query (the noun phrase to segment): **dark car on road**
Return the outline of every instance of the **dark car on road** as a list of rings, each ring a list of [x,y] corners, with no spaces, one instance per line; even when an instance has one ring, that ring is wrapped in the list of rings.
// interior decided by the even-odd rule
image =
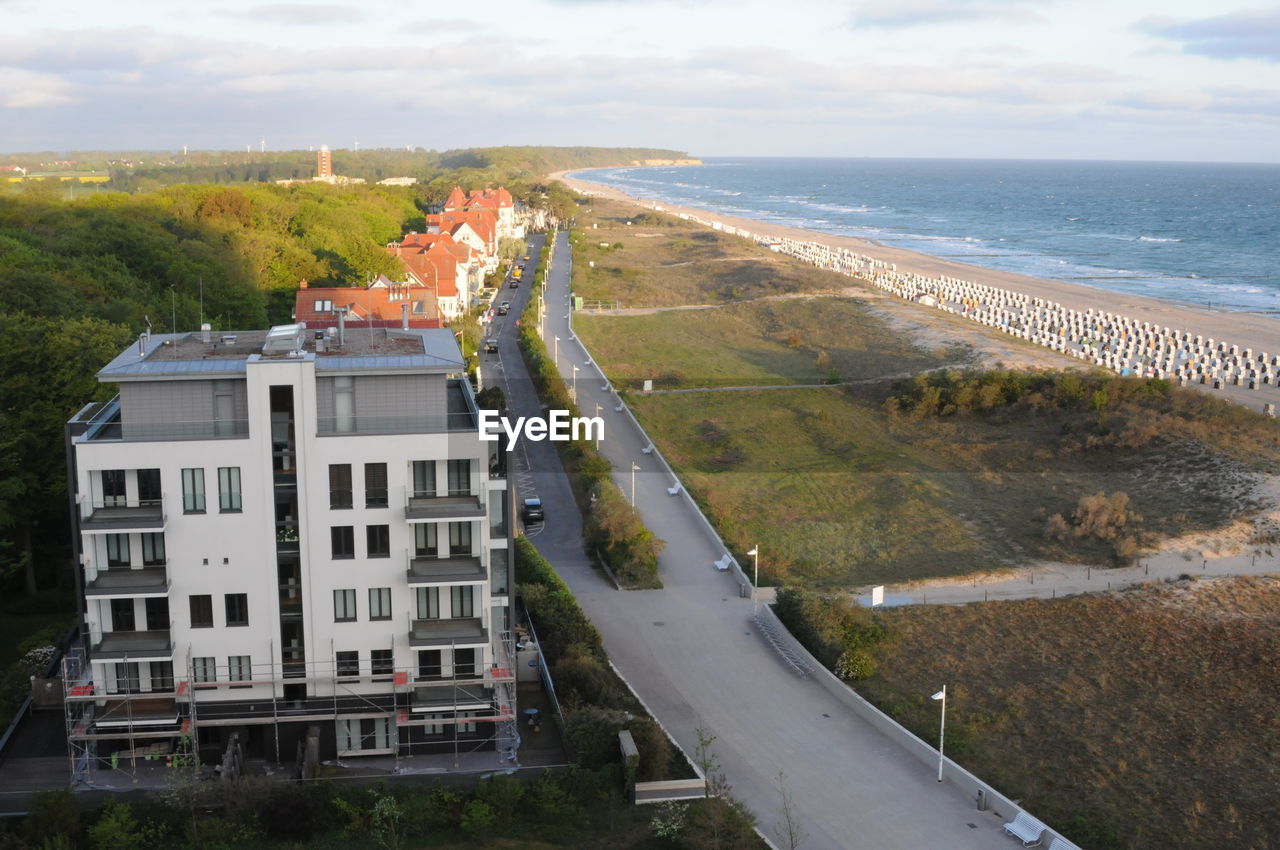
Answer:
[[[494,353],[498,352],[498,340],[495,338],[488,338],[484,340],[483,346],[483,350],[488,353]]]
[[[511,306],[509,301],[504,301],[499,304],[497,311],[499,315],[507,315],[509,312]]]
[[[525,499],[522,510],[522,518],[527,523],[544,521],[544,513],[542,503],[538,497]]]

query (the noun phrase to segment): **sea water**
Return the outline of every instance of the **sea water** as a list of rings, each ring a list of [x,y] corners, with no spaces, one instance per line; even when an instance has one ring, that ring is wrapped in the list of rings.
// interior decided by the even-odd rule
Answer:
[[[617,168],[583,172],[578,176],[661,202],[847,236],[986,267],[1134,294],[1264,314],[1280,314],[1280,165],[1259,164],[880,159],[719,158],[700,166]]]

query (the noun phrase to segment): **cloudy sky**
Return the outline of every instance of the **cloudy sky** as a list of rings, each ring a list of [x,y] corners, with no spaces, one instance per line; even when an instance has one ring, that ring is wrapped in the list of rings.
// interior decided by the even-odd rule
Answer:
[[[0,0],[0,150],[239,148],[265,140],[269,148],[419,145],[438,149],[495,144],[643,145],[681,149],[697,155],[895,156],[1280,161],[1280,5],[1173,0],[479,0],[466,3],[336,2],[64,2],[60,0]]]

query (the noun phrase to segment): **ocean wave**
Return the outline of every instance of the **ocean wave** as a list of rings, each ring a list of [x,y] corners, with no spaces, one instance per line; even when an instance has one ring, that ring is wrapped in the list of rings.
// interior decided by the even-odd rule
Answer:
[[[1137,241],[1153,243],[1177,243],[1183,241],[1179,238],[1167,237],[1157,237],[1139,236]]]

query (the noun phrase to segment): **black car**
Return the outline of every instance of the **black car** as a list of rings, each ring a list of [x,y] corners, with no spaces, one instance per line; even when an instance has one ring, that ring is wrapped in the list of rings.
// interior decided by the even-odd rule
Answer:
[[[507,315],[509,312],[511,306],[509,301],[505,301],[498,305],[497,312],[500,315]]]
[[[544,521],[544,513],[542,503],[538,497],[525,499],[522,511],[522,518],[527,523]]]
[[[484,340],[483,347],[484,352],[495,353],[498,351],[498,340],[494,338],[488,338]]]

